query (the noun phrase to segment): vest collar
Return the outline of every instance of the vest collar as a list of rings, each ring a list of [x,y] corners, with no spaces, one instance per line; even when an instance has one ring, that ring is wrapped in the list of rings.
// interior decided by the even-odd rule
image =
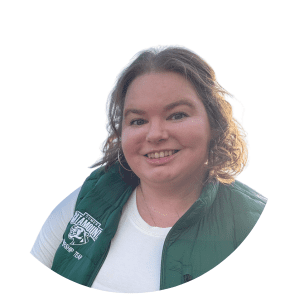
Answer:
[[[198,222],[205,216],[212,205],[216,197],[218,190],[219,186],[219,182],[216,180],[214,181],[209,183],[205,185],[202,191],[200,196],[197,200],[189,209],[177,222],[173,227],[176,227],[176,230],[180,230],[185,229],[189,227]]]

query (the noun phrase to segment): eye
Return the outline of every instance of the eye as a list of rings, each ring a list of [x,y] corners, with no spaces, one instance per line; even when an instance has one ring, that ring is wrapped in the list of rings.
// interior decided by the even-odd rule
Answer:
[[[133,125],[140,126],[146,123],[146,121],[142,119],[134,119],[136,120],[132,120],[130,123],[130,125]]]
[[[184,118],[189,116],[187,114],[182,112],[177,112],[179,113],[175,113],[171,115],[168,119],[177,120],[183,119]]]

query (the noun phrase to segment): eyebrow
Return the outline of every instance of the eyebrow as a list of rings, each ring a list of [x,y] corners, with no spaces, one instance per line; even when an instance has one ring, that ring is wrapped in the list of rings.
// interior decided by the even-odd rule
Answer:
[[[168,111],[173,109],[174,108],[178,106],[185,105],[193,109],[195,109],[195,105],[190,101],[185,99],[181,99],[181,100],[173,102],[169,104],[164,107],[164,111]]]
[[[195,105],[190,101],[185,99],[181,99],[181,100],[176,101],[169,104],[164,107],[163,110],[165,112],[169,111],[173,109],[178,106],[185,105],[193,109],[195,109]],[[146,113],[145,111],[136,109],[125,109],[124,120],[128,114],[131,113],[137,114],[140,115],[145,115]]]

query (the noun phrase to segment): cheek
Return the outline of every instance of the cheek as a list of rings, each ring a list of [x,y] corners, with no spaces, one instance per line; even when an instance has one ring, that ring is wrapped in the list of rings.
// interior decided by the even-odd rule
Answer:
[[[139,146],[142,142],[143,140],[143,136],[144,136],[141,130],[136,130],[129,128],[125,128],[122,133],[121,136],[122,144],[122,148],[125,155],[125,156],[129,154],[138,150]]]
[[[192,148],[206,149],[208,145],[208,143],[210,139],[210,128],[209,124],[202,119],[197,118],[193,118],[193,119],[188,120],[177,129],[177,131],[178,135],[180,131],[181,141],[184,146],[194,147]]]

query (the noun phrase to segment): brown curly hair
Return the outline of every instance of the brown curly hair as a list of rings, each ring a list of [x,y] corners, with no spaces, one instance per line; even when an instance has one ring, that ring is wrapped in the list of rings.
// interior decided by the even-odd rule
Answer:
[[[193,85],[207,112],[212,132],[212,137],[209,147],[209,155],[207,165],[208,172],[206,178],[206,183],[216,179],[222,183],[227,184],[234,182],[234,177],[242,171],[246,164],[248,153],[245,138],[245,133],[242,127],[232,116],[232,108],[229,102],[225,101],[225,96],[233,96],[217,83],[214,70],[200,57],[188,49],[181,47],[168,47],[164,48],[151,48],[145,51],[139,52],[131,64],[123,70],[119,77],[115,86],[110,95],[108,103],[108,117],[109,121],[107,127],[109,135],[103,146],[104,157],[98,162],[93,165],[92,168],[101,165],[105,165],[106,170],[118,160],[118,154],[120,154],[120,158],[123,165],[128,169],[130,168],[127,163],[121,148],[121,140],[123,113],[125,98],[128,88],[135,78],[144,74],[152,72],[175,72],[185,77]],[[131,179],[134,180],[135,173],[131,172]]]

